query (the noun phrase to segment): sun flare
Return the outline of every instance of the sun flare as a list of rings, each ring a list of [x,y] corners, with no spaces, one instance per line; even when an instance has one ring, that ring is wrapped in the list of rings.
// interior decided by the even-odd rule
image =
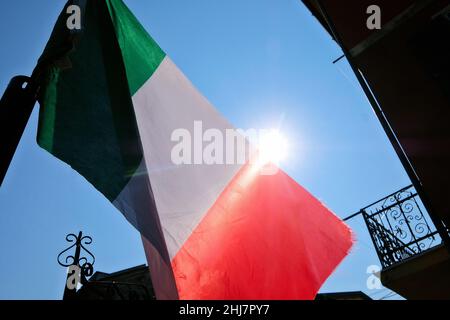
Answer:
[[[286,159],[288,155],[288,143],[286,138],[277,130],[271,130],[260,137],[260,140],[258,145],[259,153],[259,157],[260,161],[264,164],[271,163],[278,164],[282,161]]]

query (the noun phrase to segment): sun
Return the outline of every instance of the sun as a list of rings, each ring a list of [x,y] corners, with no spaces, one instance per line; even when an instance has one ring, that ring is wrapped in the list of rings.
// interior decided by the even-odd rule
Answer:
[[[259,152],[259,159],[262,164],[272,163],[277,165],[288,157],[288,142],[286,138],[282,134],[279,130],[273,129],[261,135],[259,138],[258,148]]]

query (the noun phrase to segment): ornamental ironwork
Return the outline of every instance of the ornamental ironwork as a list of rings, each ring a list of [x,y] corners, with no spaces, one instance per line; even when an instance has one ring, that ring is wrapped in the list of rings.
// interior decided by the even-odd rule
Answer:
[[[408,186],[372,204],[361,210],[361,212],[381,263],[384,269],[430,249],[443,243],[439,233],[427,214],[425,209],[416,191],[413,186]]]
[[[150,291],[151,285],[147,288],[146,283],[132,283],[120,281],[101,281],[95,280],[92,276],[94,271],[95,257],[86,247],[92,243],[92,238],[89,236],[85,236],[80,231],[78,235],[74,234],[70,234],[66,236],[66,241],[72,244],[67,248],[58,254],[57,260],[58,264],[69,269],[63,299],[68,300],[100,299],[113,300],[150,300],[155,298]],[[78,284],[82,285],[80,290],[77,290]]]
[[[79,232],[78,236],[74,234],[68,234],[66,237],[66,241],[73,244],[68,247],[59,254],[57,258],[58,264],[64,267],[77,266],[80,268],[81,284],[85,284],[87,281],[87,277],[90,277],[93,273],[93,267],[95,263],[95,256],[85,247],[93,242],[91,236],[83,236],[82,232]],[[72,249],[76,250],[74,254],[70,254]]]

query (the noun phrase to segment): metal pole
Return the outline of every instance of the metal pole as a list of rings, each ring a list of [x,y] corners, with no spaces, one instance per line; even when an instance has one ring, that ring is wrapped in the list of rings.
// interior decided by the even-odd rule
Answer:
[[[15,76],[10,82],[0,101],[0,182],[1,186],[21,138],[37,99],[38,88],[33,83],[29,77],[23,76]]]
[[[361,215],[363,213],[360,211],[358,212],[353,214],[343,219],[344,222],[348,221],[352,219],[357,216]]]
[[[376,99],[367,82],[357,67],[350,53],[343,44],[342,40],[337,32],[334,24],[327,11],[323,5],[321,0],[316,0],[321,13],[329,27],[332,35],[343,51],[353,71],[372,107],[375,113],[397,154],[404,168],[412,182],[429,214],[449,252],[450,252],[450,239],[447,231],[440,217],[434,214],[432,206],[414,169],[403,149]]]

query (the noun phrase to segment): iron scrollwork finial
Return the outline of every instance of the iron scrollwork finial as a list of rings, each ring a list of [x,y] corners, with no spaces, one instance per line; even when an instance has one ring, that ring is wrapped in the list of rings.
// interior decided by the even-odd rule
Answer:
[[[90,236],[83,236],[81,230],[78,235],[72,234],[68,234],[66,237],[66,241],[73,244],[58,254],[57,260],[58,264],[63,267],[67,267],[76,266],[80,268],[81,282],[83,284],[85,284],[88,276],[89,278],[93,273],[93,268],[95,261],[95,256],[84,246],[90,245],[93,241]],[[70,255],[70,251],[74,248],[76,253]]]

